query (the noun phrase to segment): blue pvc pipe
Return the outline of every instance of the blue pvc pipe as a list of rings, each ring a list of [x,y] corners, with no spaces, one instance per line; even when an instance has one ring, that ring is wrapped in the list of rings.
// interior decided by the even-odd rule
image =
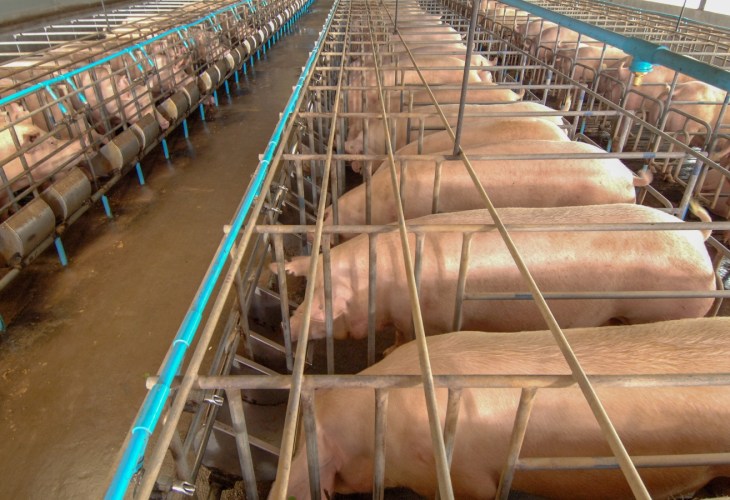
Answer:
[[[59,260],[62,266],[65,267],[68,265],[68,261],[62,241],[59,236],[54,239],[54,243],[59,257]]]
[[[182,123],[183,123],[183,125],[184,137],[187,139],[189,137],[189,133],[188,128],[187,119],[184,119]]]
[[[639,38],[625,36],[555,12],[521,0],[499,0],[505,3],[576,31],[618,48],[642,61],[661,65],[680,72],[726,91],[730,91],[730,72],[673,52],[666,48]]]
[[[135,167],[139,182],[140,185],[145,185],[145,180],[141,165],[138,161]]]
[[[108,198],[106,195],[102,195],[101,199],[106,214],[109,219],[113,218],[113,216]]]
[[[166,31],[154,37],[147,39],[143,42],[138,43],[86,65],[43,81],[9,95],[0,99],[0,106],[4,105],[8,103],[42,89],[47,89],[52,85],[59,83],[88,70],[106,63],[125,54],[130,54],[134,59],[133,50],[143,50],[143,47],[163,38],[202,23],[218,14],[230,10],[235,10],[236,5],[245,4],[250,4],[251,0],[241,0],[236,3],[212,12],[208,15],[196,21]]]
[[[163,151],[165,158],[169,160],[170,158],[168,146],[167,142],[165,138],[163,138],[161,142],[162,143]]]
[[[331,10],[321,34],[309,56],[308,60],[271,138],[231,225],[231,229],[224,238],[222,246],[216,254],[199,290],[178,331],[164,364],[161,368],[158,381],[148,393],[136,421],[133,425],[130,437],[121,459],[120,464],[105,495],[105,500],[122,499],[134,474],[140,469],[149,437],[153,432],[165,406],[173,379],[181,369],[187,348],[191,345],[202,319],[203,312],[207,306],[239,233],[255,199],[259,194],[271,161],[279,145],[286,123],[294,110],[306,77],[315,61],[320,46],[323,42],[332,22],[339,0],[336,0]],[[314,0],[310,0],[302,8],[307,9]]]

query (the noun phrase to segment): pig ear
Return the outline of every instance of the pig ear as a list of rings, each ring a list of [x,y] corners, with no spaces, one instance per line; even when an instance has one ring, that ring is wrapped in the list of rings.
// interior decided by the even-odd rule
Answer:
[[[300,257],[295,257],[289,262],[285,263],[285,268],[286,272],[295,276],[305,276],[308,270],[309,266],[309,256],[298,256]],[[275,270],[277,265],[274,262],[272,269]]]
[[[34,142],[39,138],[41,134],[39,130],[25,130],[22,134],[22,139],[21,144],[29,143],[33,143]]]
[[[119,91],[124,91],[128,90],[131,86],[129,80],[126,76],[122,76],[118,78],[117,82],[117,86]]]

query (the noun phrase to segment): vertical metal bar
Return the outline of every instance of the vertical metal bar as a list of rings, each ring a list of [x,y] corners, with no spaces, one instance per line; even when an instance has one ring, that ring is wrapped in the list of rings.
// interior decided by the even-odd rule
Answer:
[[[479,4],[479,0],[472,0],[473,5],[467,40],[467,49],[463,75],[457,124],[453,153],[454,155],[458,155],[460,150],[460,141],[462,129],[464,111],[466,100],[466,96],[468,88],[468,79],[473,48],[474,34],[478,14]]]
[[[311,498],[317,500],[321,500],[321,490],[317,436],[315,416],[315,410],[314,391],[309,389],[303,389],[301,394],[302,414],[305,432],[310,490]]]
[[[376,251],[378,234],[370,234],[368,243],[369,247],[368,290],[368,329],[367,352],[367,362],[369,366],[375,363],[375,346],[376,312],[377,273],[377,253]]]
[[[287,369],[291,371],[293,366],[292,345],[289,316],[288,289],[286,276],[284,259],[283,234],[272,234],[275,253],[275,257],[277,264],[277,275],[279,287],[279,292],[282,320],[282,332],[284,337],[286,360]],[[301,331],[296,333],[301,336]]]
[[[443,160],[436,160],[436,167],[434,173],[434,184],[432,208],[432,213],[435,214],[439,212],[440,192],[440,187],[442,171],[443,164]]]
[[[508,498],[516,466],[524,439],[535,396],[537,392],[537,388],[523,388],[521,392],[521,396],[516,414],[507,457],[507,461],[502,472],[496,495],[496,499],[505,500]]]
[[[452,461],[459,413],[462,390],[449,388],[448,393],[447,408],[444,427],[444,438],[446,450],[447,462],[450,468]]]
[[[331,244],[331,234],[324,234],[322,240],[322,255],[323,261],[322,265],[324,285],[325,311],[326,343],[327,373],[334,374],[334,349],[333,324],[332,289],[330,248]]]
[[[170,444],[170,450],[175,464],[176,474],[181,478],[186,478],[190,477],[190,468],[186,454],[184,449],[182,440],[177,430],[173,434]]]
[[[235,437],[246,494],[247,499],[258,500],[258,495],[256,481],[247,429],[240,390],[226,390],[226,393],[232,421],[232,426],[235,433]]]
[[[400,196],[395,162],[393,145],[390,140],[390,133],[387,118],[388,113],[382,85],[381,72],[376,54],[374,52],[374,68],[376,76],[378,99],[385,129],[386,149],[388,158],[391,186],[395,202],[400,239],[403,252],[403,260],[411,305],[412,318],[415,325],[416,339],[419,357],[419,365],[422,376],[435,462],[439,491],[442,498],[449,500],[454,498],[453,488],[447,466],[443,435],[439,426],[439,417],[432,371],[428,351],[423,320],[414,274],[402,200]],[[369,1],[366,1],[368,25],[370,36],[373,37],[372,20],[372,8]],[[423,81],[423,77],[410,50],[409,55],[419,76]],[[409,48],[404,43],[405,50]]]
[[[466,278],[468,268],[470,259],[470,253],[471,243],[474,233],[463,233],[462,247],[456,293],[454,314],[452,326],[452,331],[457,331],[461,330],[462,317],[463,299],[465,290]]]
[[[375,389],[375,399],[374,460],[373,487],[373,500],[383,500],[385,488],[385,463],[386,441],[388,401],[388,391],[384,389]]]

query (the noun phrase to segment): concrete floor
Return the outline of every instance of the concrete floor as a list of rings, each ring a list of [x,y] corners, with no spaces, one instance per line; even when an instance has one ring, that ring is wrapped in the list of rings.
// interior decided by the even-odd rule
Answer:
[[[103,496],[116,454],[145,395],[144,377],[157,371],[222,236],[222,227],[229,222],[276,124],[330,8],[332,0],[319,0],[296,25],[294,34],[283,39],[232,92],[231,99],[221,92],[220,107],[207,115],[208,121],[192,120],[189,141],[177,130],[169,140],[172,159],[166,162],[160,148],[143,162],[147,184],[141,188],[130,175],[112,191],[110,199],[115,218],[108,221],[99,203],[63,237],[71,264],[63,270],[52,251],[46,252],[0,295],[0,312],[11,327],[0,339],[0,498],[97,498]]]

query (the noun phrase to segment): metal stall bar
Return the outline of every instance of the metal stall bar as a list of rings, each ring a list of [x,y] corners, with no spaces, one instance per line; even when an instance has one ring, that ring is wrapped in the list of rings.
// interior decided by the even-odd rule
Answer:
[[[270,494],[271,499],[282,499],[286,497],[293,455],[298,414],[304,380],[304,371],[315,283],[314,279],[308,280],[303,303],[304,307],[304,318],[298,340],[294,367],[292,371],[292,383],[289,395],[276,475],[277,479]],[[322,244],[322,239],[328,188],[331,175],[332,157],[341,98],[341,92],[346,59],[343,55],[340,65],[329,134],[326,147],[328,152],[322,175],[321,194],[318,202],[315,228],[312,246],[313,251],[308,266],[308,276],[316,276],[319,260],[317,251]],[[323,41],[329,36],[334,16],[340,2],[336,0],[313,52],[319,59]],[[311,454],[313,446],[308,446],[308,456],[310,467],[318,468],[319,460]],[[319,484],[318,471],[312,470],[312,487]],[[307,433],[308,443],[313,443],[316,439],[311,430]],[[345,46],[349,39],[349,31],[345,30],[344,42]],[[319,491],[312,491],[316,499]],[[332,191],[336,190],[337,186],[333,184]]]
[[[553,315],[547,303],[510,236],[466,155],[462,150],[460,156],[483,200],[514,261],[532,293],[536,304],[554,336],[557,343],[601,428],[608,443],[614,453],[633,492],[639,498],[651,498],[599,399],[596,393]],[[455,133],[441,111],[439,104],[422,74],[411,51],[401,38],[407,52],[441,118],[452,139],[455,140]],[[391,175],[395,184],[395,167],[386,132],[386,136],[391,158]],[[405,234],[405,224],[403,223],[403,234]],[[383,122],[385,126],[387,131],[387,122]],[[431,417],[429,423],[434,424]],[[384,118],[386,112],[383,106]]]
[[[730,74],[721,69],[685,56],[673,53],[665,48],[644,40],[632,37],[628,37],[566,16],[522,0],[499,0],[502,2],[591,37],[618,48],[644,62],[661,65],[696,78],[726,91],[730,91]]]
[[[123,497],[134,474],[139,470],[149,438],[154,430],[170,394],[172,381],[181,368],[188,347],[192,344],[206,308],[246,218],[251,214],[260,213],[266,198],[259,195],[264,186],[270,186],[275,171],[268,168],[272,162],[276,165],[282,152],[280,142],[285,129],[290,130],[293,125],[289,118],[302,101],[301,91],[311,76],[311,68],[317,56],[325,36],[325,30],[313,50],[288,102],[230,226],[230,230],[223,239],[171,347],[159,372],[159,381],[149,392],[128,436],[117,469],[104,497],[108,499]],[[137,496],[147,498],[151,492],[158,472],[180,416],[212,335],[234,281],[235,270],[239,267],[252,232],[255,217],[251,217],[236,248],[235,256],[224,281],[198,345],[189,363],[184,382],[176,395],[160,436],[157,447],[150,458],[148,466]],[[311,0],[301,8],[305,11],[311,4]]]
[[[401,198],[395,163],[394,152],[388,120],[388,112],[383,91],[382,79],[375,45],[371,43],[379,102],[382,115],[391,182],[391,186],[396,203],[398,225],[411,305],[411,310],[419,356],[419,363],[425,395],[438,481],[440,498],[448,500],[454,498],[453,487],[451,481],[443,433],[440,428],[438,410],[428,349],[416,282],[409,244],[402,199]],[[375,39],[372,26],[371,9],[370,2],[366,0],[368,27],[371,41]],[[415,60],[411,54],[411,60],[421,79],[425,83]],[[402,36],[396,29],[396,33],[406,50],[410,52]],[[386,6],[386,12],[390,18],[390,13]]]
[[[125,54],[129,54],[136,50],[142,49],[147,46],[169,35],[178,33],[193,26],[203,23],[220,13],[230,10],[236,5],[245,4],[250,4],[252,0],[240,0],[232,5],[216,11],[196,21],[166,31],[149,39],[126,48],[119,52],[57,76],[43,81],[32,86],[15,92],[7,96],[0,98],[0,106],[4,105],[37,91],[45,89],[52,85],[60,83],[81,73],[97,67]]]

